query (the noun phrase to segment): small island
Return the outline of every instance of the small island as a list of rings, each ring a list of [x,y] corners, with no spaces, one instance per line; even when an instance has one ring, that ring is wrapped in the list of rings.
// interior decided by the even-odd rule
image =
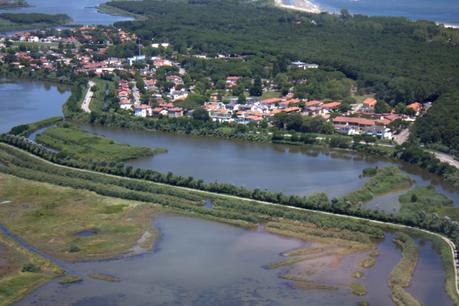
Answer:
[[[28,13],[0,13],[0,32],[33,28],[37,29],[58,26],[66,24],[72,21],[72,20],[68,15],[64,14],[56,14]]]
[[[24,0],[0,0],[0,9],[8,9],[24,7],[28,7],[30,5]]]

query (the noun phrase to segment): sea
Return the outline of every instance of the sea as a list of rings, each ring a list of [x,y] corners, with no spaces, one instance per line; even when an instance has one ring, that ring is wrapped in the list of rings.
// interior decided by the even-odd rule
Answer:
[[[353,14],[360,14],[372,16],[402,16],[414,20],[429,20],[444,24],[448,26],[454,26],[459,27],[459,0],[312,0],[312,2],[320,6],[323,11],[338,12],[342,9],[346,9]]]

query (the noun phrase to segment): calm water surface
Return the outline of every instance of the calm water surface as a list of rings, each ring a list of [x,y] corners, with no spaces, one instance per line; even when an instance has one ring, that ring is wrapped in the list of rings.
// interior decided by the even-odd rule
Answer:
[[[444,271],[442,267],[441,259],[437,252],[434,250],[430,241],[424,241],[422,240],[417,242],[419,250],[419,255],[417,265],[414,272],[412,286],[406,290],[410,293],[419,301],[424,305],[443,305],[445,306],[454,305],[443,289],[444,287]]]
[[[13,83],[0,83],[0,133],[8,132],[13,127],[22,124],[29,123],[47,118],[53,116],[62,116],[62,104],[66,101],[70,94],[65,88],[60,88],[56,86],[40,82],[22,81],[16,81]]]
[[[286,250],[304,246],[304,242],[261,232],[252,232],[239,228],[203,220],[176,216],[163,216],[158,218],[155,224],[161,231],[161,238],[155,251],[139,256],[114,260],[79,263],[75,264],[65,264],[70,271],[83,277],[83,283],[67,286],[61,285],[55,280],[29,295],[16,305],[335,305],[354,305],[361,299],[351,295],[346,287],[335,291],[305,290],[294,289],[289,282],[278,278],[279,270],[265,270],[262,265],[281,259],[279,254]],[[400,252],[391,241],[392,236],[389,234],[379,247],[381,254],[375,267],[366,271],[365,276],[361,281],[369,287],[369,294],[364,298],[374,305],[390,305],[390,293],[385,280],[393,267],[401,258]],[[121,283],[109,283],[91,279],[86,275],[92,272],[109,274],[121,278]],[[443,289],[431,284],[429,292],[441,298]],[[437,260],[428,268],[441,270],[441,264]],[[338,276],[342,268],[357,269],[344,264],[335,268]],[[413,292],[421,294],[420,289],[413,288]],[[334,274],[330,272],[329,276],[332,280]]]
[[[364,159],[359,155],[314,150],[306,147],[240,142],[216,138],[146,132],[85,125],[84,129],[91,132],[108,137],[120,143],[142,146],[163,147],[169,149],[166,153],[128,163],[135,167],[157,170],[164,173],[171,172],[178,175],[191,176],[210,182],[215,181],[229,183],[250,188],[257,188],[283,192],[290,194],[305,195],[315,192],[325,192],[331,197],[341,196],[360,188],[364,182],[359,176],[364,168],[372,166],[398,165],[420,185],[434,184],[436,189],[451,198],[459,207],[459,195],[458,191],[441,184],[437,178],[409,165],[403,165],[370,159]],[[387,210],[398,209],[390,202]]]
[[[430,0],[311,0],[324,10],[338,12],[343,8],[347,9],[352,13],[374,16],[402,16],[417,20],[421,19],[441,22],[447,24],[452,24],[459,25],[459,2],[456,0],[438,0],[434,1]]]
[[[364,180],[358,179],[363,169],[370,166],[384,166],[386,162],[376,161],[366,161],[351,155],[335,158],[331,153],[307,150],[303,148],[292,146],[238,142],[221,139],[205,137],[195,137],[187,135],[176,135],[161,133],[151,133],[121,129],[111,129],[103,127],[85,126],[86,130],[111,138],[120,143],[127,143],[133,145],[168,148],[168,152],[154,157],[135,161],[129,164],[135,167],[151,169],[166,173],[170,171],[174,174],[199,178],[209,182],[215,181],[235,184],[243,187],[265,189],[293,194],[305,195],[314,192],[327,192],[331,197],[345,194],[359,188]]]
[[[117,21],[132,20],[128,17],[115,16],[99,13],[96,7],[101,4],[107,2],[107,0],[68,0],[64,1],[60,0],[28,0],[28,3],[32,6],[24,8],[20,8],[8,10],[8,12],[15,12],[28,13],[33,12],[51,14],[58,14],[63,13],[69,15],[73,20],[73,24],[80,24],[91,25],[95,24],[102,25],[109,25]]]

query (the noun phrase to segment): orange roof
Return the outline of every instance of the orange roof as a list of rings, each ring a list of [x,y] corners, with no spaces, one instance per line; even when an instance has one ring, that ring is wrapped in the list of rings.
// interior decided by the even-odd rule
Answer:
[[[365,106],[369,107],[373,107],[377,104],[377,100],[374,98],[368,98],[364,100],[363,103]]]
[[[384,118],[388,120],[393,121],[397,119],[402,119],[402,116],[398,114],[387,114],[389,115],[384,115]]]
[[[317,100],[312,100],[305,103],[307,104],[305,104],[307,107],[316,106],[321,104],[321,101]]]
[[[267,98],[269,99],[265,99],[260,102],[263,104],[267,104],[278,103],[282,101],[280,98]]]
[[[326,103],[322,105],[321,106],[322,109],[329,108],[335,108],[340,106],[341,104],[341,102],[329,102],[331,103]]]
[[[300,108],[298,107],[288,107],[290,108],[283,109],[282,112],[290,113],[292,112],[296,112],[300,110]]]
[[[182,108],[176,107],[177,108],[172,108],[168,110],[171,112],[179,112],[183,110]]]
[[[414,102],[414,103],[409,104],[407,107],[417,112],[419,112],[422,108],[422,104],[418,102]]]
[[[374,122],[385,126],[386,126],[390,124],[391,122],[392,121],[384,118],[383,119],[379,119]]]
[[[282,105],[297,104],[301,102],[301,100],[299,99],[292,99],[288,100],[281,102]]]
[[[350,117],[344,117],[338,116],[332,121],[335,123],[346,123],[362,125],[366,125],[370,126],[375,124],[375,120],[365,119],[366,118]]]
[[[250,116],[246,117],[246,119],[254,121],[259,121],[263,120],[263,119],[257,116]]]

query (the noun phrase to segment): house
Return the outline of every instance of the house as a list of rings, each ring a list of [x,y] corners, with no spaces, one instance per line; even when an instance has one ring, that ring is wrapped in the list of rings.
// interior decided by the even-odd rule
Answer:
[[[348,134],[348,135],[361,134],[364,132],[364,129],[369,128],[375,126],[375,120],[368,119],[356,117],[345,117],[339,116],[335,118],[334,117],[333,121],[335,128],[338,132]]]
[[[290,106],[297,105],[302,101],[299,99],[290,99],[288,100],[287,100],[280,102],[279,106],[282,108],[286,108]]]
[[[181,77],[177,75],[169,75],[167,76],[166,77],[166,81],[169,82],[174,83],[174,85],[183,85],[183,81],[182,77]]]
[[[168,117],[172,118],[176,118],[183,117],[183,108],[177,107],[172,108],[168,109]]]
[[[155,68],[159,68],[165,66],[169,67],[172,66],[172,62],[168,60],[157,57],[152,57],[153,65],[154,63]]]
[[[231,88],[236,86],[238,81],[240,80],[240,77],[236,76],[228,76],[226,80],[226,86],[227,88]]]
[[[154,43],[150,46],[152,46],[152,48],[156,48],[157,49],[161,47],[162,48],[167,48],[171,45],[168,43]]]
[[[135,62],[137,62],[145,61],[146,58],[145,55],[137,55],[139,56],[135,56],[127,59],[128,62],[131,67]]]
[[[210,101],[213,102],[217,102],[221,101],[221,97],[222,98],[220,94],[218,93],[212,93],[210,96]]]
[[[421,112],[423,108],[423,105],[422,104],[418,102],[415,102],[410,104],[406,107],[409,109],[413,110],[415,113],[417,117]]]
[[[281,110],[283,111],[281,112],[287,113],[291,113],[300,112],[300,108],[298,107],[289,107]]]
[[[152,110],[150,106],[149,105],[141,104],[137,106],[136,105],[134,111],[134,115],[138,117],[148,117],[152,115]]]
[[[121,99],[119,104],[121,109],[126,110],[131,110],[133,105],[129,100],[125,99],[122,100]]]
[[[322,109],[326,109],[331,111],[340,107],[341,106],[341,102],[328,102],[330,103],[325,103],[320,106]]]
[[[364,100],[363,103],[362,111],[367,112],[374,112],[376,104],[377,104],[377,100],[374,98],[368,98]]]
[[[157,107],[157,108],[152,109],[152,116],[159,117],[160,115],[165,116],[169,115],[168,114],[168,111],[165,109],[161,107]]]
[[[282,99],[278,98],[268,98],[261,101],[262,106],[263,105],[267,105],[266,106],[272,109],[273,108],[277,105],[282,102]]]
[[[303,70],[310,69],[318,69],[319,67],[319,65],[318,64],[306,63],[300,61],[296,61],[291,63],[290,67],[296,69],[305,69]]]

